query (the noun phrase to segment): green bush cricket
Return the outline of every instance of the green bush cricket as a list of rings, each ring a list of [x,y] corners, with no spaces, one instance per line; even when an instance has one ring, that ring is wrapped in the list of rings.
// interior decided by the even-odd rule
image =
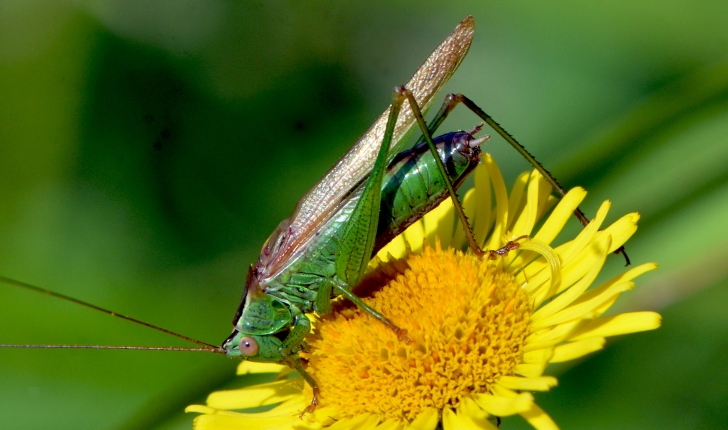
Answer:
[[[470,100],[461,95],[449,95],[429,127],[424,121],[421,111],[427,111],[439,92],[467,54],[474,32],[474,20],[468,16],[434,51],[406,85],[395,89],[392,104],[365,134],[299,202],[292,216],[282,222],[264,245],[258,261],[250,268],[243,298],[233,322],[234,332],[218,347],[177,334],[153,325],[103,309],[69,297],[5,278],[1,280],[75,302],[167,333],[198,344],[201,348],[164,348],[119,346],[33,345],[1,345],[2,347],[83,348],[207,351],[259,362],[279,362],[296,369],[313,388],[314,396],[309,411],[317,404],[317,383],[308,375],[298,354],[310,329],[307,313],[316,312],[323,314],[330,312],[332,298],[342,295],[394,330],[404,342],[407,335],[374,309],[368,308],[352,291],[362,278],[372,254],[388,240],[448,197],[452,197],[472,249],[478,255],[486,255],[476,244],[454,190],[478,162],[479,146],[487,137],[475,138],[472,132],[451,133],[435,139],[431,136],[458,103],[462,103],[498,132],[544,175],[561,195],[565,193],[551,175],[506,132]],[[415,149],[403,152],[402,148],[416,122],[423,134]],[[423,190],[416,203],[410,202],[399,209],[404,190]],[[391,216],[382,216],[381,207],[386,207]],[[409,170],[426,174],[405,176]],[[577,215],[584,224],[587,219],[578,210]]]

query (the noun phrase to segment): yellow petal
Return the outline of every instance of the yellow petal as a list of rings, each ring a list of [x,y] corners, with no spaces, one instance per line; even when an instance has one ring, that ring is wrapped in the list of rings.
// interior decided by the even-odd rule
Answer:
[[[581,325],[585,324],[585,322],[579,319],[568,322],[532,333],[526,338],[525,344],[531,345],[536,344],[552,345],[559,343],[567,339],[571,339],[572,335]]]
[[[237,368],[237,374],[240,375],[250,374],[267,373],[279,373],[283,370],[287,368],[286,366],[274,363],[258,363],[247,361],[242,361]]]
[[[546,367],[547,363],[543,362],[544,363],[522,363],[515,366],[513,370],[514,374],[520,375],[526,377],[537,377],[542,375]]]
[[[194,413],[209,414],[213,414],[217,413],[217,410],[213,408],[203,405],[198,405],[194,404],[186,407],[185,410],[186,413]]]
[[[547,348],[552,348],[565,341],[571,340],[572,335],[582,325],[586,323],[583,319],[574,319],[574,320],[543,329],[529,335],[524,343],[523,351],[526,352],[539,350],[543,350]]]
[[[582,187],[577,187],[567,192],[565,196],[561,199],[539,231],[533,238],[545,243],[550,244],[561,231],[566,223],[573,215],[574,211],[587,195],[586,191]]]
[[[607,201],[604,201],[598,210],[596,216],[577,236],[574,240],[563,245],[557,248],[563,266],[566,266],[571,260],[573,258],[582,254],[585,249],[593,240],[605,218],[611,206],[611,202]]]
[[[220,415],[202,415],[195,418],[193,426],[194,430],[237,430],[243,428],[247,430],[265,430],[271,428],[270,426],[277,426],[281,424],[274,422],[269,423],[261,422],[251,423],[239,417]]]
[[[559,428],[551,418],[540,408],[535,404],[533,404],[530,410],[524,413],[520,413],[522,417],[537,430],[559,430]]]
[[[523,362],[529,364],[533,364],[548,363],[553,355],[553,348],[548,348],[544,349],[536,350],[524,352],[523,358]]]
[[[620,294],[633,288],[634,284],[631,282],[623,282],[611,286],[600,294],[583,301],[580,299],[570,306],[556,313],[533,323],[530,328],[533,332],[548,327],[579,318],[588,317],[590,312],[614,296]]]
[[[591,229],[584,229],[581,234],[586,233],[590,241],[586,243],[568,242],[558,247],[554,250],[560,260],[562,277],[560,287],[555,293],[559,293],[575,283],[585,275],[601,258],[602,248],[607,247],[607,253],[612,252],[614,247],[610,242],[611,237],[607,235],[598,235]],[[534,296],[537,289],[542,288],[551,275],[544,260],[540,259],[530,264],[527,270],[529,281],[526,290]],[[575,247],[581,248],[577,254],[572,252]],[[606,211],[601,214],[606,216]]]
[[[496,382],[504,387],[515,390],[540,391],[549,391],[550,388],[554,387],[559,383],[555,377],[547,376],[543,376],[530,378],[511,376],[503,376]]]
[[[338,420],[326,429],[333,430],[348,430],[352,429],[361,430],[371,430],[375,429],[380,420],[375,414],[361,414],[351,418]]]
[[[269,411],[262,413],[254,413],[250,414],[219,410],[205,411],[206,415],[202,415],[195,418],[194,427],[197,430],[205,430],[238,429],[242,428],[254,430],[267,430],[273,428],[291,428],[295,423],[299,429],[311,429],[321,427],[317,423],[299,419],[299,414],[305,407],[304,402],[300,401],[291,401],[283,404]]]
[[[578,330],[571,339],[575,341],[585,339],[592,337],[605,337],[657,329],[661,323],[661,317],[658,313],[652,312],[635,312],[633,313],[625,313],[613,316],[598,318],[589,322]]]
[[[390,242],[385,246],[377,253],[377,257],[382,261],[389,261],[392,259],[397,259],[402,258],[405,254],[407,249],[404,237],[403,235],[398,235]],[[393,258],[388,258],[391,256]]]
[[[489,414],[482,409],[472,398],[467,397],[462,399],[456,414],[463,420],[471,421],[478,429],[493,430],[497,430],[497,428],[488,420]]]
[[[645,263],[616,276],[615,277],[588,291],[581,295],[574,303],[576,304],[591,300],[595,297],[605,292],[615,284],[625,281],[629,281],[644,273],[657,269],[657,264],[653,263]],[[620,295],[616,294],[593,309],[590,313],[590,318],[596,318],[608,310]],[[573,278],[575,272],[573,271],[567,275],[569,279]]]
[[[640,218],[639,213],[631,213],[626,215],[625,215],[605,229],[599,232],[596,236],[603,235],[611,235],[614,249],[609,249],[611,253],[624,244],[637,230],[637,223]]]
[[[535,169],[531,174],[529,179],[527,193],[527,198],[525,206],[519,215],[518,218],[511,229],[512,234],[517,237],[524,235],[531,235],[532,232],[537,219],[539,204],[540,187],[542,176]]]
[[[589,318],[596,318],[600,316],[608,310],[616,301],[620,297],[621,293],[619,293],[614,295],[609,299],[600,305],[594,308],[589,314]]]
[[[497,428],[493,426],[486,420],[477,422],[467,416],[462,415],[462,413],[456,413],[446,407],[443,411],[442,421],[444,430],[481,430],[485,429],[488,430],[492,429],[497,430]]]
[[[544,305],[531,316],[531,321],[538,321],[555,313],[563,309],[572,303],[584,293],[589,288],[600,272],[606,259],[609,246],[610,239],[607,235],[607,243],[599,248],[601,244],[594,244],[595,252],[599,252],[599,257],[592,265],[588,273],[576,283],[570,287],[549,303]],[[536,306],[538,306],[550,297],[547,294],[536,298]]]
[[[568,242],[556,248],[556,253],[561,257],[563,278],[561,284],[563,289],[582,278],[594,262],[598,260],[599,256],[595,249],[595,244],[608,244],[608,253],[614,252],[636,229],[635,221],[639,218],[638,214],[630,214],[622,218],[604,230],[596,233],[591,238],[591,245],[575,255],[570,252],[576,245],[572,242]],[[544,263],[538,259],[528,267],[529,283],[526,290],[531,293],[538,287],[543,285],[549,275],[544,269]],[[611,243],[605,241],[609,236]]]
[[[591,242],[579,254],[574,256],[568,261],[564,260],[563,253],[568,246],[566,245],[559,247],[555,250],[562,262],[562,279],[560,289],[557,293],[560,293],[583,278],[591,269],[593,265],[597,264],[604,259],[603,255],[606,248],[606,255],[613,251],[611,236],[605,235],[594,235]],[[540,273],[539,276],[544,276]]]
[[[450,247],[453,236],[453,229],[455,212],[451,197],[447,199],[440,204],[423,218],[425,226],[425,234],[428,238],[428,242],[433,246],[435,245],[435,237],[439,238],[442,248]]]
[[[553,188],[543,176],[539,176],[539,192],[538,203],[537,220],[542,219],[545,215],[548,212],[558,203],[559,199],[552,195]]]
[[[538,297],[545,298],[553,295],[562,288],[561,262],[558,256],[550,246],[537,240],[533,239],[524,241],[519,248],[527,251],[520,254],[512,264],[513,268],[523,267],[517,260],[523,256],[530,253],[537,253],[542,257],[541,260],[545,260],[548,264],[549,272],[547,277],[543,277],[540,284],[532,283],[530,268],[525,269],[526,273],[525,277],[528,283],[526,289],[531,295],[535,297],[534,301],[540,303]]]
[[[405,230],[403,234],[406,241],[410,247],[413,252],[420,252],[423,246],[423,242],[425,237],[424,232],[424,224],[421,219],[411,225]]]
[[[475,210],[474,215],[474,223],[473,230],[478,244],[484,244],[487,235],[491,228],[493,217],[491,213],[492,207],[492,198],[489,172],[486,168],[485,164],[479,164],[475,171],[475,184],[473,196],[473,206]],[[465,236],[462,232],[462,239],[464,242]],[[466,194],[466,202],[468,197]],[[456,237],[460,237],[458,234]]]
[[[442,426],[444,430],[466,430],[466,428],[460,421],[455,413],[449,408],[445,408],[442,413]],[[473,429],[467,428],[467,430],[471,430]]]
[[[217,391],[210,394],[207,399],[207,405],[214,408],[225,409],[241,409],[262,406],[282,402],[297,396],[301,396],[301,392],[300,381],[294,380],[285,380],[257,385],[234,390],[227,390]]]
[[[314,417],[313,420],[306,418],[309,421],[317,422],[318,423],[325,427],[331,426],[334,423],[342,419],[337,412],[336,408],[332,406],[328,406],[324,407],[317,407],[313,413]],[[305,408],[305,405],[302,406]]]
[[[440,238],[440,245],[444,248],[448,248],[452,246],[453,230],[455,227],[455,206],[452,205],[452,199],[450,198],[443,202],[437,207],[444,206],[445,207],[440,214],[440,220],[437,225],[437,230],[434,235]],[[435,244],[435,239],[431,238],[429,243]],[[458,229],[462,230],[462,227]]]
[[[522,172],[517,178],[509,195],[509,205],[508,210],[509,218],[506,226],[506,230],[509,231],[513,228],[522,208],[525,207],[526,200],[524,197],[524,192],[526,188],[530,174],[527,172]]]
[[[577,302],[587,301],[603,293],[615,284],[630,281],[647,272],[657,269],[658,265],[655,263],[645,263],[616,276],[603,283],[597,287],[588,291],[577,300]],[[605,309],[602,309],[597,315],[601,315]]]
[[[437,409],[433,408],[427,408],[415,418],[409,426],[405,427],[405,430],[434,430],[437,425],[439,421],[439,415]]]
[[[379,424],[376,428],[376,430],[399,430],[403,429],[404,425],[402,421],[398,419],[389,419]]]
[[[587,339],[558,346],[554,350],[554,355],[550,361],[553,363],[569,361],[599,350],[602,349],[606,341],[604,338],[590,338]]]
[[[487,168],[492,182],[496,201],[496,215],[493,230],[484,248],[489,249],[499,249],[501,238],[507,231],[506,227],[508,222],[508,194],[500,171],[490,155],[486,153],[483,162]]]
[[[500,416],[507,416],[517,414],[529,410],[533,402],[533,396],[529,393],[525,392],[517,395],[511,398],[507,397],[488,394],[474,394],[473,399],[480,407],[491,415]]]
[[[631,280],[644,273],[658,268],[657,263],[645,263],[615,277],[605,282],[599,286],[588,291],[576,301],[578,303],[590,300],[597,296],[602,294],[615,284]],[[593,309],[590,315],[594,318],[598,317],[608,310],[609,308],[619,296],[619,293]]]

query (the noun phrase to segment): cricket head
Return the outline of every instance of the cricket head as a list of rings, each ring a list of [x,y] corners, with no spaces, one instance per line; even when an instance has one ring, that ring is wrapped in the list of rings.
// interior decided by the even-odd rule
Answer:
[[[281,301],[265,293],[261,287],[256,276],[255,266],[250,265],[242,300],[233,322],[235,327],[232,333],[224,342],[222,346],[226,355],[261,362],[275,362],[280,361],[280,349],[282,345],[281,341],[275,334],[286,331],[290,328],[293,318],[290,308]]]
[[[222,346],[227,356],[255,362],[281,362],[283,358],[281,352],[283,345],[280,339],[271,334],[267,335],[256,335],[246,334],[234,329],[231,335],[225,341]]]

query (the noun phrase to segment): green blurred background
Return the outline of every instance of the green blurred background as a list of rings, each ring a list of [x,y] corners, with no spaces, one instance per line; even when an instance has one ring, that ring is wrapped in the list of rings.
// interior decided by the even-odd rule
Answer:
[[[728,421],[728,311],[727,263],[728,169],[728,3],[724,1],[506,1],[332,2],[187,0],[183,1],[0,0],[0,273],[79,298],[218,345],[228,335],[248,265],[279,221],[289,215],[297,200],[355,140],[387,105],[393,85],[404,83],[434,47],[468,14],[475,15],[477,32],[470,54],[445,90],[467,93],[527,146],[568,187],[580,185],[591,191],[585,208],[590,215],[604,198],[614,201],[610,221],[631,210],[642,213],[640,229],[627,247],[634,263],[658,261],[662,269],[639,280],[637,290],[618,301],[619,310],[659,310],[665,317],[661,330],[610,340],[605,351],[573,365],[550,370],[560,378],[560,386],[536,399],[564,429],[722,429]],[[102,351],[2,350],[0,354],[0,427],[11,429],[189,429],[193,416],[181,413],[186,404],[204,401],[206,393],[231,381],[236,362],[206,354]],[[160,334],[68,303],[0,284],[0,343],[60,343],[182,345]],[[495,137],[488,145],[510,181],[529,166]],[[477,119],[462,110],[445,124],[450,129],[473,127]],[[503,429],[529,428],[519,417],[506,419]],[[618,256],[610,258],[610,274],[622,268]]]

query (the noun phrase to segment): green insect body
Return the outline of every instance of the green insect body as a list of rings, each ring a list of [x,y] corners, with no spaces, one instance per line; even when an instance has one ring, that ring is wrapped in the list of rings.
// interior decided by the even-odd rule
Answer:
[[[242,357],[255,361],[281,361],[282,355],[275,348],[291,353],[301,342],[310,329],[310,324],[304,314],[314,311],[323,314],[330,312],[328,306],[333,295],[331,290],[324,285],[335,282],[337,257],[344,226],[348,223],[365,187],[363,183],[344,200],[336,214],[323,228],[303,253],[274,279],[259,280],[255,269],[251,268],[244,298],[234,322],[236,329],[224,345],[228,355]],[[448,197],[444,181],[437,169],[434,158],[425,143],[397,155],[387,168],[382,185],[381,206],[375,243],[370,257],[390,240]],[[457,132],[438,137],[435,141],[442,161],[448,168],[448,179],[459,186],[480,160],[480,144],[488,137],[476,138],[468,132]],[[258,346],[256,355],[247,355],[241,351],[240,340],[250,336]],[[277,335],[293,326],[284,339],[280,340]],[[355,285],[343,285],[350,291]]]
[[[407,334],[351,292],[362,278],[374,252],[450,195],[479,161],[479,145],[488,138],[473,138],[473,133],[461,132],[444,135],[433,141],[431,133],[422,116],[467,53],[474,33],[474,20],[468,16],[433,52],[405,86],[395,88],[392,104],[363,136],[299,202],[291,217],[281,222],[263,247],[257,263],[250,267],[243,298],[233,321],[235,329],[220,348],[226,355],[258,362],[284,363],[297,370],[313,388],[314,396],[309,411],[317,405],[318,389],[298,355],[312,326],[306,314],[315,311],[321,315],[330,312],[332,298],[342,295],[392,329],[405,342]],[[401,149],[417,122],[426,143],[405,152]]]

